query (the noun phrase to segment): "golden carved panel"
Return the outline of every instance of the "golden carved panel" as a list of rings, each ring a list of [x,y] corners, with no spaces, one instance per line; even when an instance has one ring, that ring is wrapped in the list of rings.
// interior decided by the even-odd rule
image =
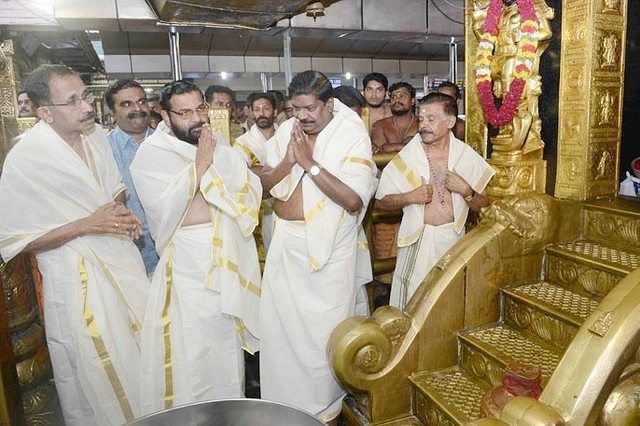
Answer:
[[[488,161],[496,171],[496,174],[492,180],[487,190],[491,198],[500,198],[511,195],[520,195],[530,193],[543,193],[545,188],[546,172],[546,162],[542,160],[524,161],[497,161],[492,158]]]
[[[602,14],[612,14],[622,16],[621,5],[621,0],[600,0],[599,8]]]
[[[603,69],[603,70],[617,72],[620,68],[620,64],[619,60],[622,41],[619,32],[610,31],[598,34],[598,39],[597,44],[598,54],[596,63],[596,67]]]

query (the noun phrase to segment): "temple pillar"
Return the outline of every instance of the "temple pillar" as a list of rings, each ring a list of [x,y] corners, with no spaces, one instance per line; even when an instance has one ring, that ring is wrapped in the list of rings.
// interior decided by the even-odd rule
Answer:
[[[564,0],[562,17],[563,39],[562,45],[561,80],[559,95],[558,166],[555,188],[555,195],[560,198],[575,200],[584,200],[616,196],[618,188],[622,111],[624,82],[627,6],[627,0],[599,0],[587,2],[580,0]]]

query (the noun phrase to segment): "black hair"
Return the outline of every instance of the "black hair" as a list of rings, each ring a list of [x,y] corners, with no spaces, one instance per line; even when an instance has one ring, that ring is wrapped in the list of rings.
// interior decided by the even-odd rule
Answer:
[[[319,100],[325,103],[331,98],[334,97],[334,91],[330,81],[324,74],[318,71],[308,70],[297,74],[297,75],[292,78],[288,90],[289,94],[293,97],[300,95],[308,95],[312,94]]]
[[[163,111],[169,111],[171,108],[171,98],[176,95],[197,91],[202,97],[202,92],[199,87],[195,84],[189,81],[183,80],[177,80],[172,82],[168,83],[161,89],[160,96],[160,105]]]
[[[355,87],[351,86],[339,86],[334,89],[334,96],[344,104],[349,107],[357,107],[364,108],[366,105],[366,101],[364,97]]]
[[[460,94],[460,90],[457,84],[454,83],[449,81],[444,81],[438,85],[437,90],[438,91],[443,88],[453,88],[454,90],[454,97],[459,100]]]
[[[227,86],[219,85],[210,85],[206,90],[204,96],[207,102],[212,104],[213,95],[216,93],[225,93],[229,95],[235,104],[236,98],[235,93],[232,89]]]
[[[254,92],[249,95],[247,99],[247,103],[251,109],[253,108],[253,104],[256,100],[261,99],[267,99],[271,104],[273,109],[275,110],[277,109],[277,105],[275,97],[271,92]]]
[[[393,93],[395,91],[400,88],[406,88],[410,93],[412,99],[416,97],[416,89],[410,84],[406,82],[396,82],[389,87],[389,94]]]
[[[27,95],[36,108],[42,106],[52,103],[51,97],[50,84],[52,79],[67,76],[78,76],[78,74],[66,65],[56,64],[44,64],[39,66],[28,75],[25,81],[25,87]]]
[[[432,92],[422,98],[419,102],[420,106],[428,104],[438,103],[443,105],[442,106],[445,114],[451,116],[457,116],[458,108],[457,101],[451,96],[447,94],[438,92]]]
[[[113,111],[115,108],[115,104],[114,95],[120,91],[129,88],[139,88],[144,93],[146,98],[146,93],[142,87],[137,81],[130,79],[121,79],[123,80],[118,80],[110,84],[105,91],[104,95],[104,99],[108,107]]]
[[[367,84],[371,81],[375,81],[379,83],[387,90],[389,85],[388,80],[386,76],[380,73],[376,72],[374,72],[367,74],[363,79],[363,88],[366,88]]]
[[[285,96],[281,91],[277,90],[268,90],[267,93],[271,94],[274,98],[278,106],[279,105],[283,103],[284,103],[285,97]]]

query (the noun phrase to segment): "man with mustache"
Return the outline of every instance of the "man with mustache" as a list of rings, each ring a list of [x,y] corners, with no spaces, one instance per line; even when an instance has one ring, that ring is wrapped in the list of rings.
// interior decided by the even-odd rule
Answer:
[[[140,220],[124,206],[125,186],[122,182],[104,131],[95,123],[94,98],[74,71],[63,65],[42,65],[31,73],[24,84],[40,120],[7,155],[0,181],[0,253],[6,263],[21,252],[35,252],[43,281],[43,297],[47,344],[53,368],[55,383],[67,426],[119,425],[132,421],[140,415],[138,400],[139,336],[148,295],[149,283],[139,251],[131,240],[142,234]]]
[[[253,114],[255,123],[248,131],[236,139],[233,146],[240,154],[244,159],[247,164],[255,173],[259,174],[266,162],[266,148],[267,140],[273,136],[278,126],[275,122],[278,112],[274,96],[271,93],[263,92],[261,93],[252,93],[248,99],[249,106]],[[265,253],[268,249],[272,233],[272,198],[267,198],[262,202],[263,210],[261,220],[261,234],[262,246]]]
[[[465,232],[465,224],[469,210],[477,211],[491,203],[484,190],[496,171],[467,144],[455,138],[452,132],[457,119],[457,101],[445,93],[433,92],[422,99],[419,108],[419,133],[387,164],[382,173],[376,195],[375,208],[389,210],[403,209],[403,215],[398,235],[398,250],[390,297],[390,305],[402,309],[435,264],[455,243]]]
[[[242,348],[251,353],[257,350],[258,316],[261,277],[253,231],[257,224],[262,192],[259,178],[251,171],[234,149],[220,141],[220,135],[213,132],[209,124],[207,105],[199,88],[191,82],[180,80],[165,85],[161,91],[160,103],[164,129],[158,128],[140,147],[130,167],[133,182],[147,215],[150,231],[156,242],[160,260],[153,278],[141,341],[141,411],[146,414],[179,405],[213,399],[239,398],[244,396],[244,360]]]
[[[274,197],[274,233],[265,264],[260,311],[261,343],[260,366],[262,398],[291,405],[313,414],[330,425],[337,425],[345,392],[333,376],[326,354],[326,347],[330,334],[339,323],[357,312],[357,296],[371,279],[371,263],[361,222],[367,205],[375,189],[375,170],[368,133],[360,117],[351,109],[335,98],[331,83],[325,75],[316,71],[306,71],[296,75],[290,83],[289,92],[292,98],[294,117],[281,124],[267,146],[267,166],[261,176],[265,191]]]
[[[418,131],[418,121],[414,111],[416,90],[413,86],[405,82],[393,83],[389,89],[390,97],[391,117],[384,118],[377,121],[373,124],[371,132],[372,147],[374,152],[393,152],[401,150],[414,136]]]
[[[36,117],[35,113],[33,112],[33,108],[30,100],[28,97],[26,90],[23,90],[17,94],[17,101],[19,110],[18,117],[23,118]]]
[[[155,244],[149,232],[146,216],[132,182],[129,168],[140,145],[147,137],[153,133],[153,129],[149,126],[150,116],[150,109],[145,91],[138,82],[129,79],[117,80],[107,87],[104,96],[105,101],[115,120],[116,127],[107,134],[115,160],[123,180],[128,190],[126,204],[140,219],[142,223],[142,236],[135,242],[142,255],[146,270],[150,277],[153,273],[158,261],[158,255],[155,248]]]

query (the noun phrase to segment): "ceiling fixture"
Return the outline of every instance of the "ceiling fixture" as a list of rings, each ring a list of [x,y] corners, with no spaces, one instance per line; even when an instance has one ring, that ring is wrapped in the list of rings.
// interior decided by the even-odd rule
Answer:
[[[320,2],[311,2],[307,5],[306,10],[306,16],[308,17],[312,17],[315,23],[317,17],[321,17],[325,15],[324,10],[325,10],[324,5]]]

